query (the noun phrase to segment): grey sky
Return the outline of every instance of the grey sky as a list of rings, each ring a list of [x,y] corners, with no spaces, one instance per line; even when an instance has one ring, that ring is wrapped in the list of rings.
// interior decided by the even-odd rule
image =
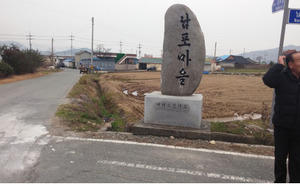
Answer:
[[[229,54],[229,50],[232,50],[232,54],[237,54],[242,53],[245,47],[246,52],[257,50],[274,48],[278,47],[282,21],[283,11],[272,14],[271,9],[273,0],[0,0],[0,22],[1,26],[0,33],[0,41],[9,40],[17,41],[29,47],[28,41],[25,36],[30,32],[36,40],[32,40],[33,48],[41,50],[50,50],[51,46],[51,37],[54,37],[54,45],[56,51],[70,49],[71,42],[70,39],[71,32],[75,37],[73,44],[73,48],[91,47],[91,18],[95,17],[94,48],[99,44],[103,44],[107,48],[111,48],[113,52],[119,52],[120,48],[120,41],[123,41],[122,48],[122,52],[137,53],[139,42],[142,46],[142,54],[152,54],[155,56],[160,56],[163,42],[164,24],[164,15],[167,9],[173,4],[179,3],[187,5],[196,15],[205,37],[207,55],[213,55],[215,42],[218,42],[217,55]],[[300,45],[300,25],[287,25],[285,41],[284,45]],[[290,8],[300,8],[300,0],[290,0]]]

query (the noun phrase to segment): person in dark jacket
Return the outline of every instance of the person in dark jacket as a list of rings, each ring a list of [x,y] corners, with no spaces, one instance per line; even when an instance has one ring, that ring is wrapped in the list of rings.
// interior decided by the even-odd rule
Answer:
[[[288,155],[288,169],[290,182],[300,182],[300,52],[295,52],[285,56],[280,56],[277,64],[274,65],[263,77],[263,81],[269,88],[275,88],[275,99],[274,114],[272,120],[274,127],[275,158],[275,182],[280,182],[285,183],[287,175],[287,165],[286,163]],[[286,60],[287,67],[286,68],[284,60]]]

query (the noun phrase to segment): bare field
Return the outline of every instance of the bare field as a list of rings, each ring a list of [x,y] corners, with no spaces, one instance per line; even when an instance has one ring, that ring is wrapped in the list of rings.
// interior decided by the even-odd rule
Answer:
[[[270,114],[273,90],[264,85],[261,76],[222,75],[203,75],[200,85],[195,93],[202,94],[204,98],[203,105],[203,118],[218,118],[235,116],[233,114],[242,114],[257,113],[261,114],[263,110],[263,102],[268,106],[267,110],[267,114]],[[132,115],[136,119],[140,119],[143,117],[144,101],[144,93],[149,93],[160,90],[160,72],[128,72],[124,73],[115,73],[103,74],[100,78],[101,88],[105,88],[107,92],[112,92],[116,97],[118,105],[127,113]],[[128,96],[122,92],[128,90]],[[133,92],[138,92],[137,96],[132,95]]]

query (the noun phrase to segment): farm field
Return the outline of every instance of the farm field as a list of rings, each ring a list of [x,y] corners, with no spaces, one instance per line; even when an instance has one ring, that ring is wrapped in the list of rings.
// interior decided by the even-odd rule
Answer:
[[[202,112],[203,119],[212,118],[216,118],[231,117],[237,115],[249,114],[254,113],[261,114],[263,113],[269,115],[271,107],[273,90],[264,85],[262,80],[262,76],[223,75],[220,74],[216,75],[203,75],[201,82],[195,93],[202,94],[204,98],[203,103],[203,114]],[[128,72],[124,73],[114,73],[104,74],[100,76],[100,80],[101,88],[108,92],[113,93],[119,106],[127,113],[132,116],[134,122],[135,120],[143,118],[144,106],[144,94],[160,90],[160,72]]]

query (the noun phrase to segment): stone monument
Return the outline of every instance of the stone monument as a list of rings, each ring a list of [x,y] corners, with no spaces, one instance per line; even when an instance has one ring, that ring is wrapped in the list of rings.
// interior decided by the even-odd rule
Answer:
[[[187,6],[180,4],[175,4],[168,9],[165,15],[165,28],[163,50],[163,58],[161,76],[161,92],[154,92],[145,96],[144,123],[147,124],[152,124],[167,125],[194,128],[198,129],[201,127],[202,115],[202,108],[203,96],[200,94],[193,94],[198,87],[202,77],[205,60],[205,46],[204,37],[197,19],[195,15]]]

